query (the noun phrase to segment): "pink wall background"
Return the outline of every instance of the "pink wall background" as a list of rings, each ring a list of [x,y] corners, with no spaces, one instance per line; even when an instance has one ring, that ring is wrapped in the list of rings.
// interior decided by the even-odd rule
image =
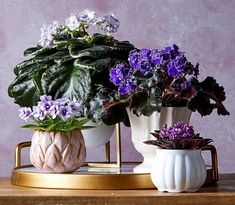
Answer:
[[[160,48],[175,43],[179,45],[181,49],[186,51],[188,57],[193,63],[200,62],[201,68],[201,78],[210,75],[214,76],[220,84],[224,85],[227,95],[226,105],[232,116],[222,117],[218,116],[214,113],[208,117],[201,118],[199,114],[193,112],[191,122],[202,136],[213,138],[218,151],[219,159],[219,168],[220,172],[235,172],[235,108],[234,104],[235,96],[234,90],[235,86],[235,74],[234,70],[235,60],[235,50],[234,46],[235,38],[235,0],[90,0],[86,1],[76,0],[0,0],[0,134],[0,176],[9,176],[13,167],[14,157],[14,150],[17,143],[31,139],[31,131],[27,131],[20,128],[23,123],[18,117],[18,106],[14,104],[7,94],[7,88],[14,78],[13,69],[16,64],[24,59],[23,52],[25,49],[34,45],[38,42],[40,33],[40,28],[43,23],[49,23],[55,19],[62,21],[72,12],[80,11],[86,8],[94,9],[99,14],[114,12],[121,22],[120,30],[115,37],[124,40],[128,40],[140,48]],[[122,128],[123,158],[127,160],[141,159],[133,147],[130,141],[130,128]],[[103,159],[103,148],[88,150],[88,159],[97,160]],[[28,150],[24,152],[25,163],[27,162]]]

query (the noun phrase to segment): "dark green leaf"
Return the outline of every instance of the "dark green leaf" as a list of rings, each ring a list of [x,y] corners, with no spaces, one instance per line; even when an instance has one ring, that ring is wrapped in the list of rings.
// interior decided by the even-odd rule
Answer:
[[[112,61],[112,59],[110,58],[106,58],[104,59],[90,60],[86,60],[76,59],[74,62],[74,66],[79,66],[80,68],[89,69],[95,70],[97,72],[101,71],[106,68],[107,68],[111,65]]]
[[[77,66],[76,67],[70,64],[65,64],[67,65],[55,65],[49,68],[42,76],[42,88],[44,92],[50,95],[54,96],[55,100],[57,98],[65,97],[70,99],[74,99],[86,101],[88,98],[90,93],[91,85],[91,80],[89,70],[86,70]]]
[[[114,48],[109,46],[103,45],[97,45],[99,46],[94,46],[90,48],[80,50],[82,49],[75,47],[70,47],[69,50],[70,54],[73,58],[77,58],[86,57],[98,59],[106,57],[110,55],[113,49]]]

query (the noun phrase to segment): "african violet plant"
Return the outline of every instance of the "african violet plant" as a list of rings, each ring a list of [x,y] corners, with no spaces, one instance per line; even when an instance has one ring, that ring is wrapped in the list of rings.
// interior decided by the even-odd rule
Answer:
[[[96,105],[97,111],[95,112],[100,112],[100,116],[105,116],[111,110],[121,110],[124,104],[127,108],[128,107],[138,116],[142,115],[149,116],[155,111],[160,111],[162,107],[182,107],[187,106],[190,110],[199,112],[203,116],[212,114],[213,109],[217,109],[217,113],[220,115],[229,115],[229,113],[224,106],[222,102],[226,99],[225,95],[224,88],[218,84],[213,77],[208,77],[204,80],[200,82],[198,79],[199,71],[199,64],[193,65],[186,57],[184,52],[180,51],[178,46],[174,45],[171,47],[167,47],[161,50],[151,49],[132,50],[129,54],[129,63],[119,63],[114,67],[110,69],[110,81],[116,86],[115,90],[108,88],[97,94],[95,99],[92,101],[92,105]]]
[[[47,131],[51,131],[60,132],[58,131],[68,132],[73,130],[77,130],[93,128],[92,126],[83,126],[90,120],[84,117],[84,106],[75,101],[70,100],[65,98],[59,98],[56,100],[52,100],[52,97],[44,95],[40,97],[40,100],[35,107],[34,105],[32,110],[30,107],[23,107],[19,109],[19,117],[26,121],[30,119],[36,123],[34,124],[28,124],[21,127],[28,128],[36,130]]]
[[[199,133],[195,134],[193,127],[181,121],[171,126],[173,127],[167,127],[167,125],[164,126],[162,130],[157,130],[151,134],[157,139],[153,140],[149,140],[144,142],[146,144],[158,146],[159,148],[166,149],[199,149],[213,141],[210,139],[203,139],[200,135]]]
[[[74,99],[85,104],[89,110],[89,103],[101,87],[105,87],[114,88],[114,86],[109,80],[109,68],[120,62],[127,62],[129,51],[135,47],[126,41],[119,41],[113,38],[111,34],[117,31],[120,23],[113,15],[106,15],[102,17],[97,17],[94,11],[86,10],[80,13],[72,14],[65,22],[65,24],[60,24],[56,21],[49,25],[44,25],[41,29],[41,38],[37,46],[32,48],[27,49],[24,53],[25,56],[31,55],[33,57],[18,64],[14,70],[16,77],[8,89],[9,96],[14,98],[15,102],[21,106],[31,107],[35,105],[41,96],[45,94],[52,96],[53,99],[64,98]],[[89,34],[87,30],[90,26],[94,26],[105,34],[97,33]]]

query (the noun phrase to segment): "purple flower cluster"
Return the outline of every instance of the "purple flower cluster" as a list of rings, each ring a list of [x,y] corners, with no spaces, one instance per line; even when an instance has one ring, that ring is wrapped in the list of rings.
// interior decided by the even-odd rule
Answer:
[[[141,76],[145,77],[149,75],[154,73],[156,74],[158,70],[161,70],[161,73],[164,73],[165,79],[171,79],[175,78],[174,82],[172,86],[175,90],[180,91],[184,90],[191,86],[191,81],[193,76],[197,77],[199,73],[199,64],[193,66],[187,59],[184,54],[184,52],[180,51],[178,46],[174,45],[171,47],[166,47],[159,51],[156,49],[151,50],[149,49],[134,50],[130,51],[128,60],[129,64],[128,66],[121,64],[116,65],[116,67],[110,70],[110,81],[114,83],[117,86],[119,86],[118,90],[121,95],[130,94],[135,91],[138,86],[136,76]],[[120,65],[122,65],[122,69],[121,70]]]
[[[96,16],[95,12],[87,9],[86,9],[82,12],[74,14],[72,13],[68,19],[66,19],[65,24],[70,30],[75,30],[79,27],[81,23],[88,25],[95,25],[106,33],[113,33],[117,32],[118,29],[120,24],[119,20],[114,17],[114,14],[106,15],[102,17],[96,17]]]
[[[114,14],[106,15],[101,17],[97,17],[94,11],[87,9],[83,11],[78,13],[72,13],[69,18],[66,19],[64,25],[60,25],[57,21],[53,21],[50,25],[44,24],[41,30],[41,38],[38,44],[42,46],[42,47],[49,48],[53,46],[54,44],[55,35],[57,35],[61,33],[62,32],[68,32],[68,30],[73,31],[79,29],[80,25],[84,25],[88,26],[90,25],[94,25],[99,29],[103,31],[108,34],[115,33],[118,29],[120,25],[120,21],[119,20],[115,18]]]
[[[135,92],[136,88],[137,88],[137,84],[136,83],[133,79],[133,72],[129,67],[125,67],[125,65],[123,64],[117,64],[116,67],[111,69],[110,72],[110,81],[114,83],[117,86],[119,86],[118,90],[120,94],[124,95],[127,94],[132,93],[130,92]]]
[[[49,116],[53,119],[57,118],[58,117],[63,118],[61,119],[66,120],[71,117],[78,117],[82,115],[83,111],[83,106],[77,102],[73,101],[68,100],[70,99],[63,98],[55,100],[54,99],[53,101],[51,96],[44,95],[40,97],[41,102],[40,100],[37,105],[38,106],[34,106],[33,109],[27,107],[23,107],[19,109],[19,116],[26,121],[27,121],[30,116],[36,120],[42,121],[48,116]]]
[[[151,66],[151,50],[147,49],[143,49],[138,52],[139,51],[135,50],[130,51],[128,60],[130,65],[134,70],[136,72],[138,71],[142,74],[140,75],[145,75],[154,71],[154,68],[152,64]]]
[[[149,49],[143,49],[138,52],[138,51],[134,50],[130,52],[129,57],[129,63],[135,70],[139,70],[141,74],[145,74],[153,72],[157,66],[166,70],[169,76],[175,77],[178,76],[182,76],[182,75],[185,70],[187,66],[187,59],[184,55],[184,52],[180,51],[179,52],[179,47],[175,45],[172,46],[174,47],[166,47],[163,49],[159,51],[156,49],[151,50]]]
[[[159,136],[162,138],[166,138],[174,140],[175,139],[189,139],[195,136],[193,127],[181,121],[176,123],[173,126],[168,128],[165,124],[164,128],[161,131],[160,129]]]

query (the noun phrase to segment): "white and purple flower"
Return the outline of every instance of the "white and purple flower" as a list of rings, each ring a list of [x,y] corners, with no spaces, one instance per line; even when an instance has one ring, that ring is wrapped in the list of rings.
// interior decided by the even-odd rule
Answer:
[[[31,108],[24,107],[20,109],[19,110],[19,115],[22,119],[26,120],[30,117],[31,117],[37,120],[42,121],[46,119],[47,117],[51,117],[53,120],[57,118],[62,118],[60,119],[66,120],[71,117],[79,117],[84,116],[84,106],[80,103],[74,100],[72,101],[66,98],[60,98],[56,100],[52,100],[51,96],[44,95],[40,97],[41,102],[40,100],[37,105],[33,107],[33,112]]]
[[[57,21],[53,21],[52,24],[46,25],[48,24],[43,24],[43,27],[41,29],[41,38],[39,42],[39,46],[40,45],[43,47],[52,47],[53,45],[54,36],[59,33],[61,27]]]
[[[72,13],[68,19],[66,19],[65,24],[70,30],[76,30],[80,25],[80,21],[78,19],[77,15]]]
[[[47,112],[44,110],[40,109],[40,107],[36,106],[34,106],[33,109],[33,117],[38,120],[42,120],[41,121],[45,119]]]
[[[31,108],[23,107],[19,109],[19,117],[26,121],[27,121],[30,116],[32,116],[33,113]]]
[[[117,32],[118,29],[120,25],[120,21],[119,20],[115,18],[114,14],[110,14],[112,15],[106,15],[102,18],[97,19],[97,22],[95,23],[98,27],[99,28],[104,31],[104,32],[109,34]]]
[[[89,25],[90,24],[95,24],[96,18],[95,12],[91,10],[87,9],[84,10],[84,11],[78,14],[78,19],[81,23],[85,23]]]
[[[53,118],[51,119],[55,119],[58,115],[59,117],[60,110],[59,105],[54,104],[54,105],[51,106],[49,111],[49,115]]]
[[[74,113],[73,112],[71,108],[72,107],[66,106],[60,106],[60,114],[59,112],[60,117],[64,120],[66,120],[72,116],[73,116]]]

